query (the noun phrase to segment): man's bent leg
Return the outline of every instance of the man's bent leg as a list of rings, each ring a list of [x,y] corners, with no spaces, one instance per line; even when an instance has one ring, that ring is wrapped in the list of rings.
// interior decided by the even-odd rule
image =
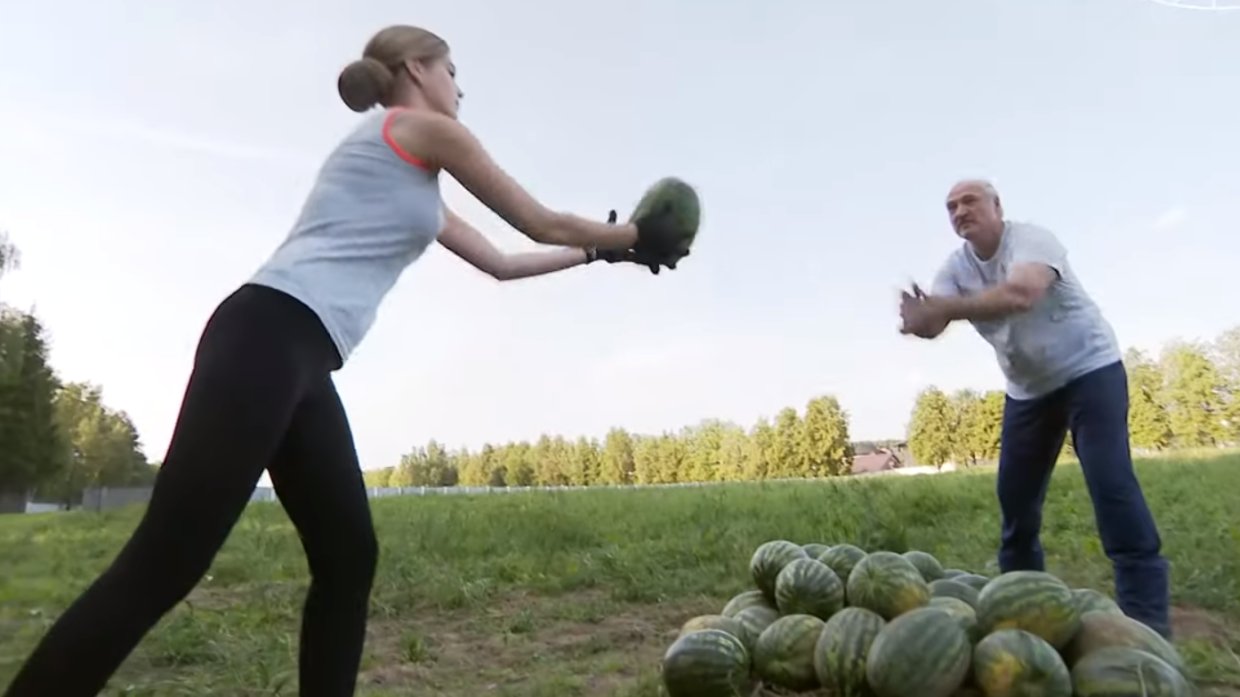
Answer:
[[[1128,390],[1126,369],[1118,362],[1082,376],[1069,385],[1070,421],[1076,449],[1093,502],[1096,522],[1103,547],[1114,566],[1117,602],[1124,612],[1166,636],[1170,636],[1169,607],[1169,565],[1162,556],[1160,535],[1133,468],[1128,429]]]

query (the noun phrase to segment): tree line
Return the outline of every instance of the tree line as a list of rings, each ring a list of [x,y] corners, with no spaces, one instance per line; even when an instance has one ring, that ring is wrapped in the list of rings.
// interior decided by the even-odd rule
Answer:
[[[1130,441],[1134,450],[1141,452],[1224,446],[1240,441],[1240,325],[1207,342],[1178,340],[1167,343],[1157,357],[1132,347],[1124,355],[1128,378]],[[922,391],[915,400],[908,428],[908,445],[914,457],[924,464],[939,466],[948,462],[966,466],[997,459],[1004,402],[1003,391],[979,392],[964,389],[949,395],[934,385]],[[1066,456],[1073,455],[1070,433],[1063,449]]]
[[[73,505],[81,502],[82,489],[95,486],[143,485],[152,482],[157,468],[145,458],[136,427],[126,413],[106,406],[98,385],[62,381],[48,362],[48,337],[37,315],[0,302],[0,494],[26,496]],[[0,231],[0,278],[19,267],[19,252],[6,233]]]
[[[880,449],[899,449],[900,441],[850,442],[848,415],[834,396],[826,395],[811,399],[801,415],[791,406],[747,429],[731,422],[711,419],[675,432],[639,434],[617,427],[599,438],[540,435],[536,440],[484,445],[476,451],[467,448],[449,449],[434,439],[402,456],[398,465],[365,472],[367,486],[574,486],[729,481],[838,476],[852,474],[853,456]],[[1216,447],[1240,441],[1240,326],[1209,342],[1170,341],[1156,360],[1139,349],[1129,349],[1124,356],[1129,376],[1129,420],[1133,448],[1145,452],[1179,448]],[[939,466],[950,462],[965,466],[994,461],[998,456],[1005,392],[962,389],[950,394],[931,384],[916,397],[908,423],[903,464]],[[1064,456],[1074,455],[1070,434],[1064,445]]]
[[[850,442],[848,416],[834,396],[824,395],[808,400],[802,413],[788,406],[777,413],[773,421],[762,417],[749,430],[727,420],[709,419],[692,426],[656,434],[637,434],[616,426],[600,438],[541,435],[537,439],[485,445],[475,451],[466,448],[449,450],[435,440],[404,455],[396,466],[365,471],[366,485],[382,487],[417,486],[577,486],[729,481],[836,476],[850,473],[854,452],[875,446]]]

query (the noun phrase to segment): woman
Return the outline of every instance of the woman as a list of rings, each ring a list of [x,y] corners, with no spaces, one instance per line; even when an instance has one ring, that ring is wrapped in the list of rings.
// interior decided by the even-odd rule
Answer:
[[[337,86],[346,105],[361,113],[379,104],[386,108],[366,118],[328,157],[291,233],[253,278],[221,303],[205,326],[174,433],[143,519],[114,562],[55,623],[9,687],[7,697],[95,696],[148,630],[198,583],[242,512],[264,469],[303,542],[311,573],[300,636],[300,694],[347,695],[354,693],[378,551],[362,478],[347,418],[332,380],[373,323],[377,306],[401,273],[434,239],[475,267],[501,280],[546,274],[601,259],[675,268],[676,229],[659,211],[634,225],[597,222],[547,209],[498,168],[471,133],[455,120],[460,98],[447,45],[436,35],[416,27],[394,26],[380,31],[341,75]],[[535,241],[565,248],[506,256],[442,204],[437,180],[442,169],[517,229]]]

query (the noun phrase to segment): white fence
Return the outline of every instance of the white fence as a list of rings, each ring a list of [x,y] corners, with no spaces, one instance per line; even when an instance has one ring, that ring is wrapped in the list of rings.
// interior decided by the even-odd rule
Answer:
[[[443,487],[412,486],[406,487],[367,487],[366,492],[370,499],[397,496],[510,494],[532,492],[557,492],[702,487],[748,483],[744,482],[682,482],[683,483],[603,485],[579,486],[571,485],[549,486],[465,486]],[[148,487],[106,487],[86,489],[83,493],[82,509],[94,511],[109,510],[129,505],[147,503],[153,488]],[[853,478],[894,475],[913,475],[934,474],[939,471],[932,467],[906,467],[846,477]],[[25,513],[65,511],[65,505],[45,502],[27,502]],[[275,502],[277,498],[272,487],[255,487],[249,502]],[[762,480],[761,483],[838,481],[840,477],[812,479],[795,478]],[[954,465],[948,464],[942,468],[943,473],[954,470]]]

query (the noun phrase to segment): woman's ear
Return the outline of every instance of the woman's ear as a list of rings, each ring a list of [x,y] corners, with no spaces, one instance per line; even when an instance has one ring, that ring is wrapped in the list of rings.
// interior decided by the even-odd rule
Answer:
[[[422,62],[411,58],[402,61],[402,66],[404,70],[409,76],[415,86],[422,87],[425,79],[426,67]]]

